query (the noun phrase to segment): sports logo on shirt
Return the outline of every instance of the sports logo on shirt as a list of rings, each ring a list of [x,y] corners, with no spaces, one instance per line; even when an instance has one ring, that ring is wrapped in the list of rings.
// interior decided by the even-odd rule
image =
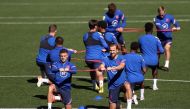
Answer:
[[[170,22],[170,18],[169,20],[167,17],[166,22]]]
[[[67,72],[60,72],[60,76],[62,77],[66,77],[67,76]]]
[[[162,23],[162,27],[165,29],[168,29],[168,25],[169,24],[165,23],[163,25]]]
[[[111,73],[115,75],[116,73],[117,75],[117,70],[111,70]]]
[[[119,19],[119,16],[117,14],[116,19]]]
[[[118,25],[118,21],[117,20],[113,20],[115,21],[112,21],[112,26],[114,27]]]

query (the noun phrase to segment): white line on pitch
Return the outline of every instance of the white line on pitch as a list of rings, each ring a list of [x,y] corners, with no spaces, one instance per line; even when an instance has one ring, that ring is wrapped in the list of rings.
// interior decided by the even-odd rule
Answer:
[[[29,6],[33,5],[31,6],[35,5],[36,6],[40,6],[44,5],[42,6],[46,5],[44,6],[48,5],[46,6],[50,5],[52,6],[57,5],[55,6],[61,5],[59,6],[64,5],[80,5],[78,6],[83,5],[106,5],[111,2],[66,2],[54,3],[56,2],[48,3],[44,2],[43,4],[43,2],[39,3],[28,3],[24,2],[26,3],[12,2],[3,2],[5,3],[1,3],[0,5],[5,6]],[[142,1],[138,2],[134,1],[122,2],[114,2],[115,4],[122,5],[132,5],[147,4],[154,4],[152,5],[157,4],[189,4],[190,2],[190,1],[175,1],[171,0],[173,1]]]
[[[31,25],[38,24],[36,25],[47,24],[86,24],[89,22],[85,21],[70,21],[66,22],[68,21],[62,22],[44,22],[38,21],[40,22],[0,22],[0,24],[9,25],[19,25],[17,24],[26,25]],[[129,20],[131,21],[127,21],[127,23],[139,23],[152,22],[152,20]],[[183,22],[190,22],[190,19],[179,19],[176,21]]]
[[[4,75],[0,76],[0,78],[26,78],[37,77],[37,75],[25,75],[15,76],[17,75],[11,76],[2,76]],[[158,79],[158,81],[171,82],[179,82],[190,83],[190,81],[188,80],[172,80],[162,79]],[[90,79],[90,77],[88,76],[73,76],[73,78],[81,78]],[[154,80],[152,79],[146,79],[144,80],[150,81]],[[105,78],[107,78],[106,76]]]
[[[60,18],[67,19],[74,19],[74,18],[78,19],[93,18],[101,18],[104,16],[16,16],[18,17],[14,16],[10,16],[4,17],[6,16],[0,16],[0,19],[62,19]],[[152,18],[156,16],[154,15],[129,15],[125,17],[130,18],[144,18],[151,17]],[[190,17],[190,15],[184,14],[182,15],[173,15],[176,17]]]

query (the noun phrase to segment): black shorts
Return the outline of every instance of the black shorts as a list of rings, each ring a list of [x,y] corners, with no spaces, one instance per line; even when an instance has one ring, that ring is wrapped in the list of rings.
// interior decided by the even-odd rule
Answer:
[[[119,100],[119,96],[121,87],[118,87],[114,89],[109,89],[109,102],[112,103],[117,103]]]
[[[37,66],[39,67],[43,78],[46,78],[47,73],[46,70],[47,72],[46,67],[46,63],[40,62],[38,62],[36,61]]]
[[[172,38],[168,38],[164,37],[163,39],[163,37],[159,37],[160,40],[163,47],[165,47],[166,44],[170,44],[171,46],[172,42]]]
[[[64,88],[64,90],[60,88],[57,88],[56,86],[57,92],[61,95],[62,101],[62,102],[64,105],[68,105],[72,103],[71,92],[71,90],[69,89],[65,90]]]
[[[116,38],[119,44],[123,45],[124,43],[125,45],[124,37],[123,39],[122,33],[118,33],[116,36]]]
[[[153,71],[157,70],[158,65],[147,65],[147,67],[151,69]]]
[[[99,62],[86,61],[85,61],[87,65],[90,69],[95,69],[99,67],[101,63]]]

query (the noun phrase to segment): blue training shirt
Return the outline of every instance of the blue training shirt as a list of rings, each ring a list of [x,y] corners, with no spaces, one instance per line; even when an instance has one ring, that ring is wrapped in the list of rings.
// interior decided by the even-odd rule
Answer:
[[[158,64],[158,53],[163,53],[164,51],[164,50],[159,39],[151,34],[145,34],[147,35],[143,35],[139,38],[138,42],[139,42],[141,52],[147,66],[154,66]]]
[[[106,33],[102,33],[105,40],[108,45],[112,44],[116,44],[117,46],[118,42],[114,34],[110,32],[104,32]]]
[[[106,29],[106,31],[114,33],[116,37],[118,34],[120,33],[115,30],[120,27],[125,28],[127,24],[126,22],[126,18],[123,12],[122,11],[117,9],[115,12],[114,16],[113,17],[113,18],[110,17],[107,11],[103,17],[103,20],[107,22],[108,26]]]
[[[75,52],[70,50],[69,50],[66,48],[62,46],[58,47],[56,47],[52,50],[50,51],[49,56],[51,63],[57,62],[61,60],[60,59],[59,54],[62,49],[64,49],[68,51],[68,61],[72,60],[71,59],[71,55]]]
[[[123,85],[126,80],[126,74],[124,69],[120,70],[115,70],[107,71],[108,81],[108,89],[114,89],[118,87]],[[107,67],[112,67],[120,65],[120,63],[125,63],[125,60],[122,55],[116,55],[118,56],[114,59],[113,60],[110,56],[103,58],[103,63],[107,69]]]
[[[173,24],[176,28],[180,28],[179,24],[172,15],[168,14],[165,14],[163,18],[159,17],[161,16],[156,16],[153,20],[155,25],[157,29],[157,30],[164,30],[171,29]],[[159,31],[161,32],[158,31],[157,34],[157,35],[160,39],[161,41],[167,39],[172,39],[172,32],[171,31],[167,32],[163,32]]]
[[[41,37],[40,44],[40,46],[38,54],[36,58],[37,63],[38,62],[47,63],[47,57],[51,49],[52,50],[55,46],[55,37],[48,34],[48,35]]]
[[[142,82],[144,80],[144,76],[142,70],[142,68],[145,68],[145,64],[144,60],[142,56],[133,52],[130,53],[125,55],[124,54],[124,59],[126,60],[125,64],[125,68],[127,76],[127,81],[130,83]]]
[[[63,63],[60,61],[58,62],[56,62],[52,64],[52,71],[55,75],[54,81],[57,87],[63,89],[71,89],[71,82],[72,74],[76,74],[77,70],[76,66],[73,64],[67,61]],[[61,68],[68,68],[72,71],[64,72],[60,72],[59,69]]]
[[[86,52],[85,59],[88,60],[101,60],[104,56],[104,52],[103,54],[102,49],[108,49],[108,46],[105,40],[104,39],[104,38],[101,33],[97,32],[92,32],[94,33],[87,32],[89,33],[84,34],[83,39],[84,45],[85,43]]]

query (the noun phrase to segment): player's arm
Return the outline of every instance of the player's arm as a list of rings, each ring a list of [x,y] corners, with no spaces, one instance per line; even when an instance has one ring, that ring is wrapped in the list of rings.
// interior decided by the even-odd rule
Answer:
[[[172,26],[172,31],[177,31],[181,29],[179,24],[172,15],[171,18],[171,22],[174,26],[173,28]]]
[[[68,52],[71,54],[77,53],[77,50],[69,48],[67,48]]]
[[[118,45],[118,42],[114,34],[112,33],[111,32],[112,38],[112,42],[117,45]]]
[[[55,38],[53,37],[48,39],[48,43],[50,46],[55,47]]]
[[[154,17],[153,22],[155,25],[158,31],[159,30],[163,30],[164,29],[161,24],[162,23],[158,23],[160,22],[155,18]]]
[[[101,33],[97,33],[100,35],[97,35],[97,36],[101,43],[103,47],[104,47],[107,51],[109,47],[103,37]]]
[[[141,57],[141,66],[143,74],[145,74],[147,71],[147,69],[145,65],[145,62],[142,56]]]
[[[121,15],[121,23],[120,27],[125,28],[127,25],[126,21],[126,17],[125,17],[124,13],[121,13],[120,17]]]
[[[57,62],[53,63],[51,69],[53,73],[54,71],[54,73],[59,71],[59,69],[57,65]]]
[[[76,66],[74,64],[70,64],[70,71],[69,72],[73,73],[71,74],[76,74],[77,70]]]
[[[126,21],[126,17],[125,16],[121,11],[120,16],[121,20],[121,24],[120,24],[119,28],[115,29],[119,32],[123,32],[123,30],[126,26],[127,25]],[[120,22],[119,21],[119,23],[120,23]]]
[[[120,70],[124,68],[125,66],[125,60],[124,58],[118,66],[110,67],[108,67],[107,70]]]
[[[160,42],[159,38],[155,37],[157,38],[157,47],[159,51],[160,54],[163,54],[164,53],[164,49],[161,44],[161,40]]]

